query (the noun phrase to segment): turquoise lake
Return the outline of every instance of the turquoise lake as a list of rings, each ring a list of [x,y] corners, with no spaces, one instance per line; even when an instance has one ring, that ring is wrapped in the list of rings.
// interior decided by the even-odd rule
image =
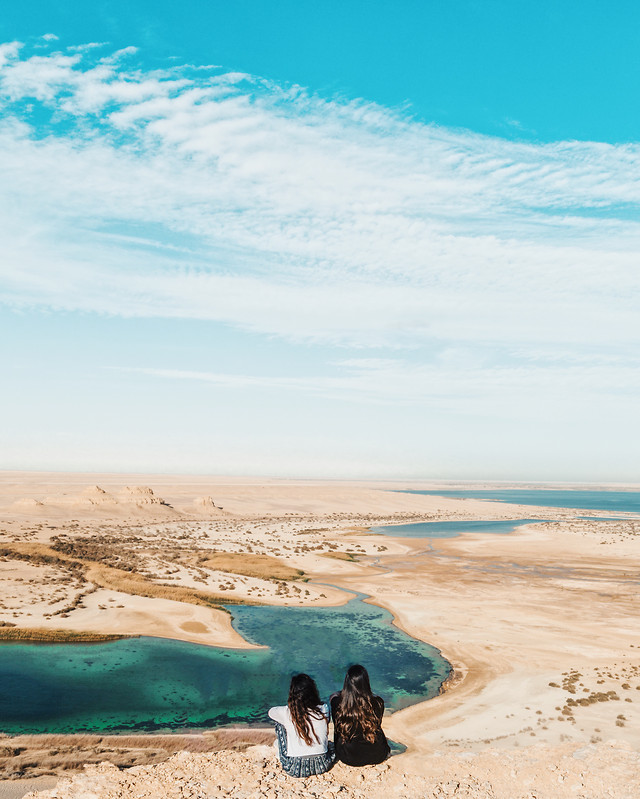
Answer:
[[[267,710],[272,705],[286,703],[290,675],[303,670],[315,678],[323,697],[340,688],[347,667],[359,661],[369,668],[373,689],[383,697],[388,708],[393,711],[436,695],[450,668],[436,649],[412,638],[391,624],[391,613],[356,598],[339,608],[300,608],[232,606],[234,626],[247,640],[270,647],[262,650],[231,650],[147,637],[121,640],[102,644],[44,645],[7,644],[0,646],[0,730],[9,733],[104,731],[145,731],[210,728],[231,724],[258,724],[267,722]]]
[[[640,491],[614,491],[543,489],[506,489],[494,490],[490,489],[464,490],[407,490],[402,493],[420,494],[456,498],[469,498],[491,500],[530,506],[534,506],[608,511],[614,513],[640,513]]]
[[[451,538],[463,533],[471,532],[480,533],[508,534],[520,526],[532,523],[538,523],[545,520],[535,519],[519,519],[517,520],[485,520],[411,523],[402,525],[390,525],[371,527],[369,532],[394,537],[419,538]]]

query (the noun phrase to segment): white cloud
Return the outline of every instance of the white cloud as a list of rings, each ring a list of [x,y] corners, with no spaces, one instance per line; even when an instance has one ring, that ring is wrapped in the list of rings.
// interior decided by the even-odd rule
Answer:
[[[20,42],[14,41],[12,42],[0,43],[0,68],[4,67],[7,64],[14,62],[22,46]]]
[[[114,314],[209,319],[289,338],[367,346],[466,345],[488,344],[510,350],[596,346],[624,347],[640,338],[637,309],[640,184],[640,147],[587,142],[537,144],[499,139],[422,124],[367,102],[322,99],[296,86],[285,87],[241,73],[201,73],[189,67],[148,72],[131,63],[135,47],[93,61],[93,52],[57,52],[28,56],[14,42],[0,49],[0,81],[5,111],[0,137],[2,236],[2,299],[7,303]],[[36,101],[53,115],[50,121],[36,122],[22,104]]]
[[[623,363],[601,365],[586,363],[566,367],[551,363],[532,365],[526,368],[508,368],[469,360],[466,353],[444,354],[432,363],[419,365],[388,359],[352,359],[336,364],[337,375],[284,376],[207,372],[172,369],[142,368],[125,370],[164,379],[195,381],[228,389],[256,389],[314,394],[327,398],[351,401],[439,407],[450,410],[453,402],[458,411],[486,413],[490,407],[495,414],[497,402],[500,414],[510,416],[509,408],[516,398],[529,394],[531,403],[539,403],[542,396],[546,405],[551,404],[556,408],[577,391],[592,399],[597,395],[604,397],[628,393],[630,403],[640,390],[640,360],[632,358]],[[565,410],[573,417],[577,410],[569,401]]]

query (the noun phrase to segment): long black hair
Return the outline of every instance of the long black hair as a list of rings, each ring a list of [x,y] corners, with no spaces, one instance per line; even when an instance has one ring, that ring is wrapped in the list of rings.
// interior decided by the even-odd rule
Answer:
[[[363,736],[366,741],[373,742],[380,725],[381,700],[372,693],[368,672],[362,665],[356,664],[348,669],[334,714],[334,722],[337,733],[344,740],[349,740],[359,735]]]
[[[321,702],[315,681],[307,674],[301,673],[293,676],[290,685],[288,704],[294,726],[301,739],[308,745],[313,745],[313,738],[319,742],[310,720],[312,718],[321,719],[326,717],[319,708]]]

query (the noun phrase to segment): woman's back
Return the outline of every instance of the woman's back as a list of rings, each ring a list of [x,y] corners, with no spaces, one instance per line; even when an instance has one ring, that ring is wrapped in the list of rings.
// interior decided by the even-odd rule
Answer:
[[[348,670],[343,691],[333,695],[330,701],[335,733],[334,738],[336,757],[348,765],[361,766],[383,762],[389,754],[389,746],[381,726],[384,710],[384,703],[381,697],[371,693],[367,671],[361,666],[353,666]]]
[[[293,757],[309,756],[327,752],[328,746],[328,721],[329,711],[326,704],[322,704],[317,707],[316,713],[307,715],[309,724],[311,728],[310,732],[311,744],[304,742],[297,729],[288,706],[277,706],[270,709],[269,714],[270,718],[284,726],[286,731],[287,737],[286,755]]]
[[[292,676],[287,705],[272,707],[269,711],[269,715],[275,722],[277,744],[280,761],[284,771],[292,777],[305,777],[324,773],[332,767],[335,759],[332,745],[328,740],[329,707],[321,702],[315,682],[309,675],[301,673]]]

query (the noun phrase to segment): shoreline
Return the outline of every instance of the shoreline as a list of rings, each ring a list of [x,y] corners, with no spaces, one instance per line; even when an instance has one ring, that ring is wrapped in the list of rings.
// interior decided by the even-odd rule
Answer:
[[[30,737],[45,740],[49,737],[58,737],[71,740],[84,736],[117,736],[124,737],[134,735],[138,737],[163,735],[176,736],[190,734],[201,735],[211,734],[221,731],[263,731],[272,729],[263,722],[240,722],[233,724],[223,723],[217,726],[207,726],[189,725],[177,727],[162,726],[154,730],[146,730],[138,732],[130,727],[102,729],[96,728],[79,729],[72,732],[43,731],[11,732],[0,730],[0,737],[5,736],[12,738]],[[427,645],[433,652],[431,658],[440,654],[438,650],[427,642],[413,637],[398,624],[392,612],[381,603],[369,596],[350,589],[342,589],[332,583],[332,587],[337,589],[347,598],[339,605],[345,605],[352,601],[357,600],[381,609],[390,616],[389,623],[406,634],[411,639]],[[446,684],[450,683],[453,670],[450,663],[446,662],[447,672],[443,679],[436,669],[435,673],[440,679],[436,693],[418,697],[409,705],[393,709],[388,706],[385,710],[385,719],[389,718],[398,712],[412,706],[424,703],[442,693]],[[6,643],[25,643],[31,645],[41,646],[58,642],[44,641],[15,641]],[[111,643],[113,638],[106,641],[92,640],[90,644]],[[86,643],[83,639],[64,642],[82,644]],[[138,638],[156,638],[159,636],[134,636]],[[268,645],[254,645],[258,648],[268,649]],[[174,641],[177,639],[165,638],[161,640]]]
[[[455,746],[471,746],[473,751],[481,751],[484,745],[497,742],[502,746],[518,744],[518,733],[494,736],[484,735],[474,744],[473,740],[456,740],[454,731],[465,729],[468,735],[471,719],[486,706],[483,697],[494,692],[493,685],[526,684],[530,677],[531,668],[525,664],[523,656],[512,661],[496,661],[495,653],[498,637],[480,647],[489,655],[478,658],[478,646],[471,641],[454,640],[455,632],[447,634],[433,628],[421,635],[422,629],[406,622],[406,613],[400,614],[397,603],[390,597],[386,585],[385,590],[386,607],[393,613],[397,625],[410,635],[420,638],[436,648],[453,667],[450,676],[444,683],[442,693],[436,697],[402,710],[390,717],[391,735],[404,735],[403,741],[407,744],[409,755],[415,755],[417,751],[426,751],[438,741],[442,746],[444,730],[451,730],[452,740],[446,745]],[[468,532],[451,539],[430,539],[431,543],[438,544],[431,553],[420,553],[426,556],[441,557],[443,551],[459,550],[472,551],[484,548],[495,549],[498,543],[495,534]],[[547,684],[555,689],[550,692],[539,684],[540,700],[546,692],[553,694],[557,702],[557,687],[564,688],[566,684],[569,693],[575,692],[560,674],[560,669],[565,668],[562,674],[576,674],[583,677],[574,666],[568,665],[582,659],[575,654],[559,658],[555,673],[562,687],[551,681]],[[533,537],[528,525],[524,525],[501,537],[500,545],[508,538],[514,543],[520,540],[530,542]],[[640,675],[640,660],[632,653],[635,644],[631,643],[631,660],[626,659],[627,666],[622,669],[628,675]],[[621,734],[619,727],[627,725],[619,720],[627,717],[618,714],[610,734],[613,739]],[[573,706],[580,710],[580,701],[570,706],[568,716],[558,716],[558,721],[575,723],[571,715]],[[605,677],[610,667],[590,666],[596,677]],[[561,731],[559,740],[575,740],[572,729],[567,727],[568,737]],[[400,539],[417,551],[416,543],[421,539]],[[630,738],[640,747],[640,737],[636,727]],[[591,705],[595,687],[593,683],[591,688],[582,689],[590,692],[589,701]],[[629,688],[623,678],[616,678],[617,685]],[[558,527],[567,520],[562,519],[549,521]],[[542,675],[550,670],[542,665],[537,671]],[[627,703],[635,701],[630,693],[624,698]],[[536,741],[523,741],[520,745],[535,745]],[[529,694],[529,705],[537,701]],[[624,731],[624,739],[629,741],[629,732]],[[530,734],[533,729],[529,726],[523,730]],[[372,592],[372,584],[362,587]],[[566,702],[562,712],[567,714],[568,707]],[[603,579],[609,579],[609,574],[605,570]],[[616,660],[620,669],[619,649]],[[617,521],[636,521],[633,519],[622,519]],[[489,731],[492,725],[488,722],[486,730]],[[605,679],[599,679],[594,682],[603,683]],[[592,734],[591,744],[596,740]],[[569,695],[568,702],[574,702]],[[614,717],[611,713],[609,724]],[[478,611],[483,615],[481,606]],[[619,709],[628,709],[628,705]],[[640,682],[636,687],[640,690]]]
[[[433,648],[449,665],[449,670],[439,687],[437,694],[395,711],[389,711],[384,718],[388,720],[397,714],[423,707],[438,698],[449,696],[458,689],[465,687],[467,692],[478,693],[487,685],[491,670],[478,668],[480,664],[468,655],[457,653],[456,657],[447,654],[445,645],[439,646],[409,630],[392,608],[371,594],[365,594],[362,601],[383,609],[391,615],[391,623],[411,637]],[[269,729],[263,725],[246,724],[240,727],[184,728],[177,728],[173,730],[139,733],[142,737],[163,735],[177,736],[188,734],[204,735],[223,730],[246,729],[261,731]],[[310,582],[320,586],[334,588],[345,596],[343,600],[321,605],[323,607],[332,607],[343,606],[363,592],[345,586],[323,583],[311,577]],[[125,729],[101,734],[98,730],[75,733],[29,733],[30,736],[45,737],[49,735],[60,735],[71,738],[78,735],[127,736],[132,732]],[[417,542],[444,540],[438,538],[428,539],[396,537],[409,549],[423,550],[415,546]],[[482,533],[462,532],[456,538],[474,540],[484,536],[490,541],[496,533]],[[371,535],[368,528],[354,528],[344,531],[348,535]],[[511,536],[519,533],[525,525],[501,535]],[[104,641],[96,640],[91,643],[100,643],[119,638],[138,637],[146,636],[117,636]],[[393,570],[384,570],[381,566],[371,565],[371,568],[385,574]],[[472,670],[475,678],[470,686],[465,684]],[[406,743],[407,753],[411,753],[416,744]],[[56,643],[53,641],[39,641],[34,643]],[[14,735],[9,733],[11,738],[20,737],[19,733]],[[376,533],[381,538],[389,538],[381,533]],[[215,644],[204,644],[210,646],[225,648]],[[249,644],[256,648],[267,648],[253,644]],[[459,704],[459,697],[455,695],[456,705]],[[184,640],[170,637],[166,640]],[[67,643],[85,643],[80,640]],[[189,641],[201,645],[200,641]],[[148,635],[147,637],[165,637]],[[531,524],[539,523],[534,520]]]
[[[385,732],[410,748],[402,757],[419,770],[421,757],[434,750],[481,752],[492,746],[506,748],[577,743],[588,745],[616,738],[640,747],[640,645],[628,621],[640,613],[640,598],[627,587],[640,566],[636,543],[640,528],[636,518],[608,519],[609,511],[589,511],[588,519],[575,518],[581,509],[539,508],[389,491],[390,485],[311,481],[210,481],[210,492],[227,515],[191,516],[193,493],[202,491],[203,479],[195,486],[166,476],[156,482],[182,519],[154,517],[155,507],[140,506],[129,516],[107,522],[82,500],[63,511],[51,505],[53,516],[46,522],[43,509],[12,511],[4,523],[3,542],[46,542],[61,531],[69,537],[92,536],[117,552],[138,549],[153,560],[145,570],[162,575],[170,568],[175,584],[199,590],[197,567],[170,554],[179,551],[258,552],[273,556],[311,578],[294,592],[289,584],[261,583],[239,576],[213,574],[208,582],[235,583],[235,594],[264,600],[259,604],[319,607],[345,605],[351,592],[367,594],[366,602],[390,612],[394,626],[439,651],[451,667],[440,694],[385,717]],[[111,630],[116,621],[125,632],[219,646],[227,633],[212,626],[213,611],[132,596],[101,589],[82,600],[87,607],[74,610],[64,626]],[[545,516],[506,534],[467,532],[453,538],[411,539],[367,533],[371,527],[423,522],[528,519]],[[38,570],[0,562],[6,573],[24,577],[9,593],[27,596]],[[21,487],[3,487],[0,473],[0,504]],[[77,476],[69,484],[69,498],[87,476]],[[111,476],[104,485],[114,492],[118,478]],[[45,494],[40,476],[31,491]],[[59,475],[56,490],[65,491],[65,475]],[[44,585],[39,594],[45,597],[55,590]]]

